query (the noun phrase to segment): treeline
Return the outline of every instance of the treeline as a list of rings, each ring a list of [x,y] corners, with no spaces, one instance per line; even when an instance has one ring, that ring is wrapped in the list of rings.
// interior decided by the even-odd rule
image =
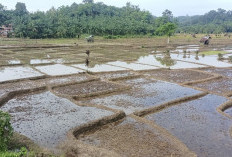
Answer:
[[[126,3],[126,6],[120,8],[112,6],[108,6],[103,3],[94,3],[93,0],[82,0],[84,1],[80,4],[73,3],[71,6],[62,6],[58,9],[52,8],[45,12],[39,11],[32,13],[28,12],[24,3],[17,3],[15,9],[16,10],[7,10],[4,6],[0,5],[0,25],[7,24],[13,24],[14,32],[15,37],[43,38],[69,38],[78,37],[82,34],[91,34],[95,35],[104,36],[111,35],[109,36],[124,35],[163,35],[166,33],[158,30],[162,26],[169,23],[173,23],[174,19],[171,11],[165,10],[162,17],[154,17],[151,13],[147,11],[143,11],[137,6],[133,5],[130,3]]]
[[[227,11],[223,9],[219,9],[217,10],[213,10],[203,15],[191,16],[182,16],[177,18],[178,23],[179,27],[178,26],[177,32],[194,33],[205,33],[209,34],[213,33],[215,34],[232,32],[232,11]]]

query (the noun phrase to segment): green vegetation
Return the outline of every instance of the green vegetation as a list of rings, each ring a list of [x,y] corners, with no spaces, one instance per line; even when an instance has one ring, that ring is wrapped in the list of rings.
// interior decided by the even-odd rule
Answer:
[[[13,129],[10,122],[10,115],[7,113],[0,110],[0,156],[3,157],[22,157],[24,156],[33,157],[36,155],[32,152],[28,152],[26,148],[25,147],[21,147],[17,146],[15,148],[15,145],[17,142],[12,143],[13,137]],[[13,150],[9,150],[9,148],[11,149]],[[20,148],[22,149],[17,149]]]
[[[167,33],[165,32],[158,32],[159,28],[168,23],[172,23],[174,25],[175,21],[172,15],[172,12],[168,10],[165,10],[162,17],[157,18],[153,16],[150,12],[146,11],[142,11],[138,6],[133,5],[130,3],[126,3],[126,6],[120,8],[112,6],[108,6],[101,2],[97,3],[94,3],[93,0],[82,0],[84,1],[80,4],[73,3],[71,6],[62,6],[57,9],[52,8],[46,12],[39,11],[32,13],[28,12],[24,3],[17,3],[15,10],[6,10],[5,7],[0,4],[0,25],[14,24],[13,25],[15,37],[27,37],[35,39],[46,38],[73,38],[77,37],[79,38],[84,34],[91,34],[99,36],[103,36],[107,39],[114,39],[120,36],[147,35],[162,35]]]
[[[220,53],[221,54],[225,54],[229,52],[221,51],[206,51],[204,52],[200,52],[200,54],[209,55],[218,55]]]
[[[203,15],[189,16],[181,16],[177,18],[179,26],[177,30],[177,32],[194,33],[200,33],[213,34],[211,33],[218,34],[227,32],[232,32],[232,12],[231,10],[227,11],[223,9],[219,8],[218,10],[212,10],[207,13]],[[230,37],[229,34],[228,37]]]
[[[4,112],[0,110],[0,152],[2,151],[6,151],[7,149],[7,147],[11,137],[12,137],[13,133],[13,129],[10,122],[10,116],[9,114]]]
[[[27,157],[25,156],[29,157],[33,157],[36,155],[33,153],[28,153],[27,149],[23,147],[20,149],[20,151],[11,152],[11,151],[0,152],[0,156],[3,157]]]

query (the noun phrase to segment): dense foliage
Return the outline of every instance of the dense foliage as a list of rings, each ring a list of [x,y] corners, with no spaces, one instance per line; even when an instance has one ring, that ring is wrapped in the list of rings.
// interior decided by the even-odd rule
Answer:
[[[103,36],[128,35],[163,35],[166,33],[158,32],[157,33],[157,29],[164,24],[168,22],[174,22],[173,17],[171,11],[165,10],[162,17],[157,18],[153,16],[150,12],[146,11],[142,11],[139,7],[128,3],[124,7],[120,8],[112,6],[108,6],[103,3],[94,3],[93,0],[82,0],[84,1],[80,4],[73,3],[71,6],[62,6],[58,9],[52,8],[46,12],[36,11],[38,12],[30,13],[28,12],[24,3],[17,3],[14,11],[5,9],[1,4],[0,7],[0,25],[7,24],[13,24],[15,36],[18,37],[43,38],[69,38],[78,37],[82,34],[90,34]]]
[[[216,34],[221,33],[225,33],[232,32],[232,11],[227,11],[223,9],[218,9],[217,11],[213,10],[203,15],[191,16],[183,16],[176,18],[178,19],[179,27],[177,31],[179,32],[198,33],[205,33],[209,34],[214,33]]]
[[[4,112],[0,110],[0,153],[1,151],[5,151],[7,150],[7,146],[9,142],[11,137],[12,137],[13,133],[13,129],[10,122],[10,116],[9,114]]]

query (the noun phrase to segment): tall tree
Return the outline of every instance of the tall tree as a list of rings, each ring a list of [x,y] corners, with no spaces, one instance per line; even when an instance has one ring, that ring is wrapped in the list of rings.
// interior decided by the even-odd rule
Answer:
[[[83,0],[83,3],[94,3],[94,0]]]
[[[25,3],[17,2],[16,6],[15,7],[15,12],[16,16],[22,16],[29,13],[27,12],[29,11],[27,11]]]

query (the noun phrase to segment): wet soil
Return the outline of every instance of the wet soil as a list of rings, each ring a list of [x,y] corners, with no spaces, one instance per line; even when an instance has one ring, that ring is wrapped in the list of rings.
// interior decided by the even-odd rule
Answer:
[[[82,74],[80,75],[75,75],[64,77],[56,77],[43,79],[33,80],[27,80],[15,82],[9,83],[0,84],[0,97],[7,93],[15,91],[19,91],[24,90],[38,88],[48,86],[56,86],[64,84],[72,83],[76,82],[89,81],[95,79],[88,75]]]
[[[100,129],[95,132],[89,133],[78,139],[88,144],[96,146],[100,148],[104,148],[108,150],[114,151],[121,156],[130,157],[145,157],[143,156],[151,157],[155,156],[159,157],[168,156],[184,156],[186,153],[180,146],[175,144],[172,140],[169,139],[157,130],[143,123],[137,121],[131,118],[126,118],[125,120],[115,123],[106,126]]]
[[[55,65],[40,66],[36,66],[35,68],[40,71],[47,74],[48,75],[54,76],[65,75],[76,74],[85,72],[82,70],[78,69],[68,66],[60,64],[53,64]]]
[[[179,85],[166,82],[159,81],[141,78],[136,79],[123,80],[119,83],[125,82],[123,84],[132,86],[132,89],[127,91],[120,92],[119,94],[115,94],[104,96],[97,98],[93,98],[89,100],[80,101],[82,102],[80,103],[89,104],[93,104],[106,106],[111,108],[118,109],[122,110],[128,114],[137,111],[135,110],[139,110],[155,106],[175,99],[183,97],[190,96],[200,93],[201,92],[190,88],[183,87]]]
[[[192,86],[204,89],[214,93],[217,93],[223,95],[231,94],[232,90],[232,80],[227,78],[222,78],[220,79],[216,79],[200,83],[194,84]]]
[[[8,102],[2,107],[0,108],[1,110],[9,112],[12,117],[11,122],[13,127],[15,131],[28,137],[38,144],[44,147],[51,148],[55,148],[59,142],[64,140],[68,131],[73,128],[86,123],[103,117],[108,116],[113,114],[112,112],[99,109],[91,107],[80,107],[66,99],[58,97],[49,92],[43,92],[41,93],[37,93],[20,96],[18,96]]]
[[[200,70],[213,73],[219,74],[226,77],[232,78],[232,69],[224,68],[205,68]]]
[[[110,62],[106,63],[108,64],[121,67],[130,69],[135,71],[146,70],[158,69],[158,67],[148,65],[140,64],[132,62],[129,63],[120,61],[115,61],[114,62]]]
[[[205,79],[212,77],[214,76],[212,75],[195,71],[189,70],[171,70],[159,69],[161,70],[156,70],[144,72],[141,74],[144,74],[148,76],[152,77],[156,79],[164,80],[169,82],[180,83],[185,83],[187,82],[200,80]]]
[[[232,124],[231,119],[225,117],[216,111],[217,107],[227,100],[223,97],[213,95],[208,95],[199,99],[173,106],[167,109],[145,117],[150,120],[154,121],[166,129],[185,143],[189,149],[197,153],[198,156],[203,157],[207,157],[212,156],[216,157],[221,156],[231,156],[232,151],[231,147],[232,143],[232,139],[229,131]]]
[[[67,95],[74,96],[86,95],[85,94],[91,95],[91,93],[104,92],[111,92],[116,90],[120,90],[123,86],[121,86],[117,84],[108,82],[98,81],[92,81],[90,82],[78,84],[66,85],[68,86],[57,87],[53,89],[55,93]]]
[[[113,80],[122,79],[124,78],[136,76],[137,75],[129,71],[120,71],[122,72],[118,72],[102,73],[97,73],[93,75],[96,76],[103,80]]]
[[[129,69],[114,66],[105,64],[96,64],[92,67],[89,67],[84,64],[76,64],[71,66],[79,68],[85,70],[86,70],[90,72],[104,72],[119,71],[124,71]]]

